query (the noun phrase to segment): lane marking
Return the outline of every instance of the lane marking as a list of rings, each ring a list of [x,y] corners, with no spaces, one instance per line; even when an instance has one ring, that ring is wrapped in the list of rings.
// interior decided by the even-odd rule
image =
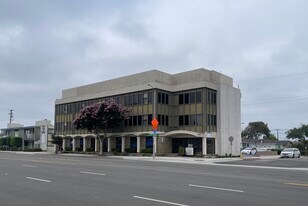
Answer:
[[[24,167],[37,168],[37,166],[27,165],[22,165],[20,166]]]
[[[292,183],[283,183],[287,185],[299,186],[308,187],[308,184]]]
[[[101,173],[97,173],[82,171],[79,172],[83,174],[87,174],[96,175],[105,176],[106,174]]]
[[[230,189],[224,188],[213,187],[207,186],[197,185],[189,184],[190,187],[206,188],[208,189],[221,190],[225,191],[236,192],[242,193],[245,191],[239,190]]]
[[[30,177],[25,177],[28,179],[38,181],[50,183],[52,181],[41,179]]]
[[[155,199],[143,197],[137,196],[133,196],[134,198],[146,200],[156,202],[163,203],[171,205],[184,206],[190,206],[188,205],[187,205],[176,203],[166,201]]]

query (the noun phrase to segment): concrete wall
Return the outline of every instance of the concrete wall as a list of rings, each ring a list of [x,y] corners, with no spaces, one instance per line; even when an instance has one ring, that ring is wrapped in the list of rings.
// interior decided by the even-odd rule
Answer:
[[[240,110],[241,101],[240,103],[241,95],[239,89],[223,84],[219,84],[219,89],[217,97],[217,126],[216,149],[216,153],[221,155],[230,154],[231,152],[231,146],[229,141],[229,137],[232,136],[235,138],[232,144],[232,152],[235,156],[240,154],[241,133],[241,108]]]

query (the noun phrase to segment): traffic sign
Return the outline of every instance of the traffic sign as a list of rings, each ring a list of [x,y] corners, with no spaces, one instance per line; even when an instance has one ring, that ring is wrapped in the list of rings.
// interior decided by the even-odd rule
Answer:
[[[152,126],[153,131],[154,130],[157,130],[158,128],[159,123],[155,117],[151,122]]]

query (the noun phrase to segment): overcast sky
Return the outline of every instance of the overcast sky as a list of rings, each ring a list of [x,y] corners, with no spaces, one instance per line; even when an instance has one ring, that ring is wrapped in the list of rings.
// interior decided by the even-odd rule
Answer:
[[[280,129],[279,132],[308,123],[308,21],[308,0],[207,0],[182,1],[178,0],[148,1],[58,0],[47,1],[39,0],[0,0],[0,128],[5,128],[9,120],[9,109],[15,110],[13,122],[32,126],[36,120],[49,119],[54,121],[54,103],[56,98],[60,98],[63,89],[92,83],[150,70],[157,69],[172,74],[198,68],[203,68],[221,72],[233,78],[235,87],[240,87],[242,94],[242,115],[243,129],[250,121],[264,121],[272,129]]]

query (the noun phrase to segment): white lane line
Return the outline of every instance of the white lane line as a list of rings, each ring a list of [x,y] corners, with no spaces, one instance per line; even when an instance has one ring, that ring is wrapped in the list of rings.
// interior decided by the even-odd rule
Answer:
[[[228,191],[233,192],[237,192],[241,193],[245,191],[239,190],[230,189],[224,188],[213,187],[207,186],[197,185],[189,184],[189,186],[193,187],[204,188],[218,190]]]
[[[134,198],[146,200],[156,202],[168,204],[172,205],[183,206],[190,206],[188,205],[187,205],[176,203],[166,201],[155,199],[148,198],[144,197],[137,196],[133,196]]]
[[[38,181],[50,183],[52,181],[41,179],[30,177],[25,177],[28,179]]]
[[[104,176],[107,174],[98,173],[88,172],[84,171],[80,171],[80,173],[85,174],[98,175]]]
[[[24,167],[37,168],[37,166],[27,165],[22,165],[20,166]]]

